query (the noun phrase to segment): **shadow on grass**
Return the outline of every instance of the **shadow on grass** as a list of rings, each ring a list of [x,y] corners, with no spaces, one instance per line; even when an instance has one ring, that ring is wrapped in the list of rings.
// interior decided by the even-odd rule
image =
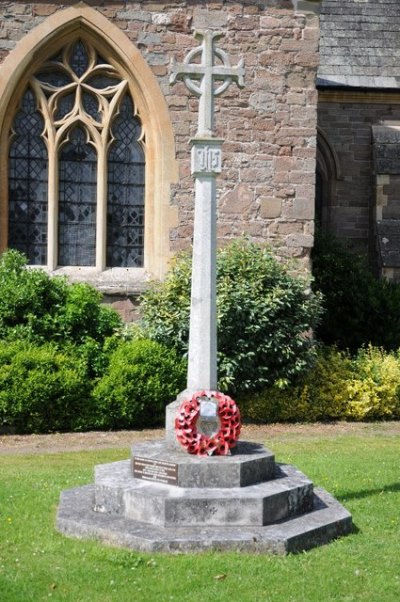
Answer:
[[[361,531],[359,527],[353,522],[352,523],[351,530],[349,534],[354,534],[356,535],[360,533]]]
[[[343,502],[354,499],[361,499],[369,497],[376,494],[393,493],[400,492],[400,483],[394,483],[382,487],[376,488],[367,489],[360,491],[352,491],[341,493],[340,496],[336,496]]]

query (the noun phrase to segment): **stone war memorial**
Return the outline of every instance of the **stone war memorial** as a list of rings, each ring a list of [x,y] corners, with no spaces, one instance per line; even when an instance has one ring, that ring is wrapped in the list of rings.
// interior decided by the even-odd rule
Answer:
[[[94,484],[62,492],[57,518],[57,528],[63,533],[79,537],[93,537],[105,542],[145,551],[194,552],[209,550],[236,550],[281,554],[308,549],[350,532],[352,525],[351,515],[327,492],[314,486],[310,480],[293,466],[277,464],[273,453],[259,444],[240,440],[240,411],[233,399],[217,390],[216,273],[216,176],[223,172],[222,150],[224,140],[215,135],[215,103],[229,88],[245,86],[245,64],[241,56],[236,65],[231,65],[230,57],[219,44],[223,44],[223,31],[207,29],[195,30],[195,37],[199,45],[188,52],[182,63],[171,61],[170,84],[175,86],[179,79],[199,100],[197,131],[191,140],[191,173],[195,180],[193,250],[188,374],[187,387],[166,410],[166,440],[133,445],[129,460],[96,466]]]

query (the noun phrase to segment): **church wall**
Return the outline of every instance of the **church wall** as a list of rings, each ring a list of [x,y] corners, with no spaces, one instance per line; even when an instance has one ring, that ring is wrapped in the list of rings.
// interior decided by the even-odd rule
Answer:
[[[174,227],[170,228],[170,254],[187,247],[191,244],[194,200],[188,141],[196,133],[198,103],[182,83],[169,85],[169,67],[172,56],[181,63],[189,50],[197,45],[192,29],[213,28],[225,32],[218,45],[226,51],[234,66],[243,56],[245,64],[245,88],[240,90],[233,84],[224,95],[216,100],[216,134],[226,140],[223,146],[223,172],[218,181],[218,237],[220,245],[234,237],[245,234],[256,240],[270,242],[281,257],[297,257],[308,269],[310,252],[313,242],[317,94],[315,88],[315,77],[318,60],[319,25],[317,16],[309,10],[316,5],[311,2],[300,2],[302,12],[293,10],[293,3],[287,0],[210,1],[180,0],[166,1],[90,1],[82,4],[100,12],[123,32],[140,51],[157,79],[167,103],[175,137],[175,153],[179,171],[178,182],[171,187],[170,204],[177,208],[178,218]],[[0,61],[18,44],[23,42],[24,35],[55,12],[76,4],[76,2],[4,2],[0,3]],[[359,212],[356,231],[365,229],[362,205],[353,192],[346,202]]]
[[[400,120],[400,96],[393,94],[386,98],[384,94],[361,92],[357,93],[324,91],[320,95],[320,101],[318,107],[318,124],[338,159],[340,176],[331,185],[327,222],[328,228],[339,238],[345,240],[356,251],[369,256],[373,266],[376,261],[376,245],[374,227],[375,193],[375,181],[372,139],[372,126],[384,120]]]

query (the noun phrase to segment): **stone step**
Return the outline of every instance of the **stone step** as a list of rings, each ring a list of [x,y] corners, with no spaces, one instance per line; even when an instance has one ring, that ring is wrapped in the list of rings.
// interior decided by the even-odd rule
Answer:
[[[350,533],[352,529],[351,514],[334,498],[323,489],[315,489],[314,493],[313,510],[301,516],[289,518],[274,525],[246,527],[237,526],[213,527],[175,527],[170,528],[152,525],[128,519],[121,515],[94,512],[94,485],[89,485],[62,492],[57,515],[57,529],[66,535],[81,538],[94,538],[107,544],[121,546],[144,552],[199,552],[208,550],[219,551],[238,551],[283,554],[306,550],[318,545],[325,544],[338,537]]]
[[[133,475],[149,481],[166,483],[187,488],[213,487],[220,488],[243,487],[274,478],[275,468],[274,454],[259,443],[240,441],[229,456],[213,456],[204,458],[189,454],[183,451],[169,448],[165,441],[153,441],[136,444],[131,449]]]
[[[309,511],[312,507],[313,499],[313,483],[303,474],[290,465],[276,466],[275,479],[245,487],[219,488],[184,488],[136,479],[131,476],[129,460],[95,467],[95,511],[121,515],[135,521],[168,527],[199,526],[267,525],[291,516]]]

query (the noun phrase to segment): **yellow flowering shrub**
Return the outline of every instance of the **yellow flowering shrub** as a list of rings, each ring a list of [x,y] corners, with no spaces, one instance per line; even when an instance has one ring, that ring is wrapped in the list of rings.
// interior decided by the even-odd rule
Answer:
[[[371,420],[400,418],[400,353],[387,353],[381,349],[371,347],[360,350],[354,359],[348,354],[333,347],[320,348],[314,367],[292,385],[286,388],[270,387],[255,395],[250,395],[238,400],[244,418],[250,421],[263,423],[283,421],[288,422],[306,422],[332,420]]]
[[[400,381],[400,360],[398,354],[388,354],[381,349],[370,346],[366,349],[360,351],[354,361],[355,368],[355,377],[347,385],[348,403],[346,408],[345,417],[355,420],[385,419],[399,417]]]

